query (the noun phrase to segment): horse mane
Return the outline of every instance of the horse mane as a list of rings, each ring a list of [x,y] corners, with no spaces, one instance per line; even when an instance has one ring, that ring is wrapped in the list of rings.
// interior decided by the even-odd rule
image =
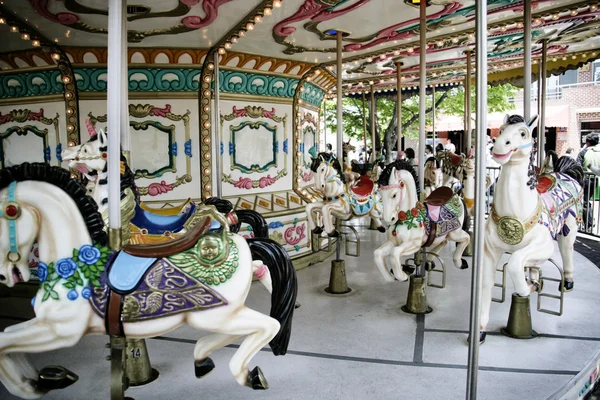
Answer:
[[[553,168],[556,169],[557,163],[559,158],[557,153],[553,150],[549,150],[547,153],[545,161],[546,166],[548,164],[548,160],[551,160]]]
[[[310,166],[311,171],[316,173],[321,162],[323,160],[332,164],[332,167],[336,170],[339,177],[344,184],[345,180],[343,173],[343,171],[338,159],[334,155],[324,152],[320,152],[317,157],[312,159],[311,168]]]
[[[420,197],[420,188],[418,183],[419,181],[417,173],[413,166],[406,160],[396,160],[385,167],[380,176],[378,182],[379,186],[385,186],[389,185],[389,181],[391,176],[392,169],[400,170],[404,170],[410,173],[414,179],[417,195],[417,199],[421,198]]]
[[[425,164],[429,163],[430,162],[434,162],[435,164],[435,168],[440,168],[441,166],[441,161],[436,158],[437,157],[431,156],[426,159]]]
[[[6,188],[11,182],[38,181],[49,183],[61,189],[74,200],[85,223],[89,233],[93,241],[105,246],[108,242],[108,237],[107,233],[103,231],[104,223],[95,200],[86,194],[86,190],[82,183],[78,180],[71,178],[71,173],[67,170],[57,166],[51,166],[45,163],[24,163],[6,168],[0,170],[0,189]]]
[[[133,192],[135,197],[136,203],[140,204],[140,196],[139,191],[135,183],[135,176],[133,172],[129,166],[125,157],[122,152],[120,156],[120,161],[124,164],[125,168],[124,167],[124,172],[121,176],[120,188],[121,192],[121,198],[125,197],[124,196],[124,192],[126,188],[130,188]]]
[[[561,173],[566,175],[574,179],[583,187],[584,173],[583,168],[579,165],[578,165],[576,161],[570,157],[566,156],[561,156],[558,160],[554,165],[554,171],[557,173]]]
[[[503,125],[515,125],[521,123],[525,123],[525,121],[523,117],[515,114],[508,117],[505,124]]]

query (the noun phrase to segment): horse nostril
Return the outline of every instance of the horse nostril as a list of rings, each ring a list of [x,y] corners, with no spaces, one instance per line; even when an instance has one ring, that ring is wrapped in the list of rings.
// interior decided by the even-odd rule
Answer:
[[[507,140],[506,145],[510,145],[510,141],[508,141]]]
[[[0,281],[5,281],[6,279],[6,277],[5,276],[0,274]]]

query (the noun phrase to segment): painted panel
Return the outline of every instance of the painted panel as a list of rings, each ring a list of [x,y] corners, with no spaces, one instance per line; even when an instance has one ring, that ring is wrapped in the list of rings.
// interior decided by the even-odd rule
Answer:
[[[65,110],[63,102],[56,102],[40,104],[22,105],[17,108],[13,106],[0,106],[0,166],[5,167],[26,162],[46,162],[52,165],[61,165],[60,153],[66,144]]]
[[[319,146],[318,121],[318,112],[302,107],[300,107],[300,115],[298,119],[298,123],[299,129],[295,132],[300,143],[300,154],[296,159],[296,163],[299,167],[299,175],[296,183],[301,188],[311,187],[313,183],[313,173],[310,169],[311,161],[311,154],[316,155],[321,150]]]
[[[152,201],[167,202],[200,197],[200,168],[198,160],[198,106],[196,100],[132,100],[129,107],[130,121],[131,161],[136,178],[136,183],[144,201]],[[97,128],[106,129],[106,101],[102,100],[80,101],[80,110],[82,117],[81,126],[85,126],[85,118],[89,118]]]
[[[290,105],[253,102],[249,104],[242,101],[220,101],[220,142],[217,148],[221,164],[223,196],[238,196],[247,194],[282,191],[291,189],[291,173],[292,163],[290,151],[291,146]]]

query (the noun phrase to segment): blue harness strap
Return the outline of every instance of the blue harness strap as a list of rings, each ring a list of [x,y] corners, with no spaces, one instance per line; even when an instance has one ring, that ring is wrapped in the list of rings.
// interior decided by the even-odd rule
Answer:
[[[14,181],[9,184],[8,191],[8,201],[0,211],[0,217],[7,219],[8,225],[9,235],[10,251],[7,255],[7,259],[12,262],[16,262],[20,260],[20,255],[18,250],[17,241],[16,221],[20,215],[20,207],[15,201],[15,191],[17,182]]]

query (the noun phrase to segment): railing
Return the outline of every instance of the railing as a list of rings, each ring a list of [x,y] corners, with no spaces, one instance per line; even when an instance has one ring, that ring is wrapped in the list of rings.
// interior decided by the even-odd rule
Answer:
[[[600,177],[586,172],[584,176],[583,199],[583,208],[582,221],[578,226],[578,232],[590,235],[600,237]],[[487,176],[489,176],[492,184],[486,191],[486,215],[490,214],[492,205],[494,198],[494,194],[498,177],[500,173],[500,167],[487,167]]]

